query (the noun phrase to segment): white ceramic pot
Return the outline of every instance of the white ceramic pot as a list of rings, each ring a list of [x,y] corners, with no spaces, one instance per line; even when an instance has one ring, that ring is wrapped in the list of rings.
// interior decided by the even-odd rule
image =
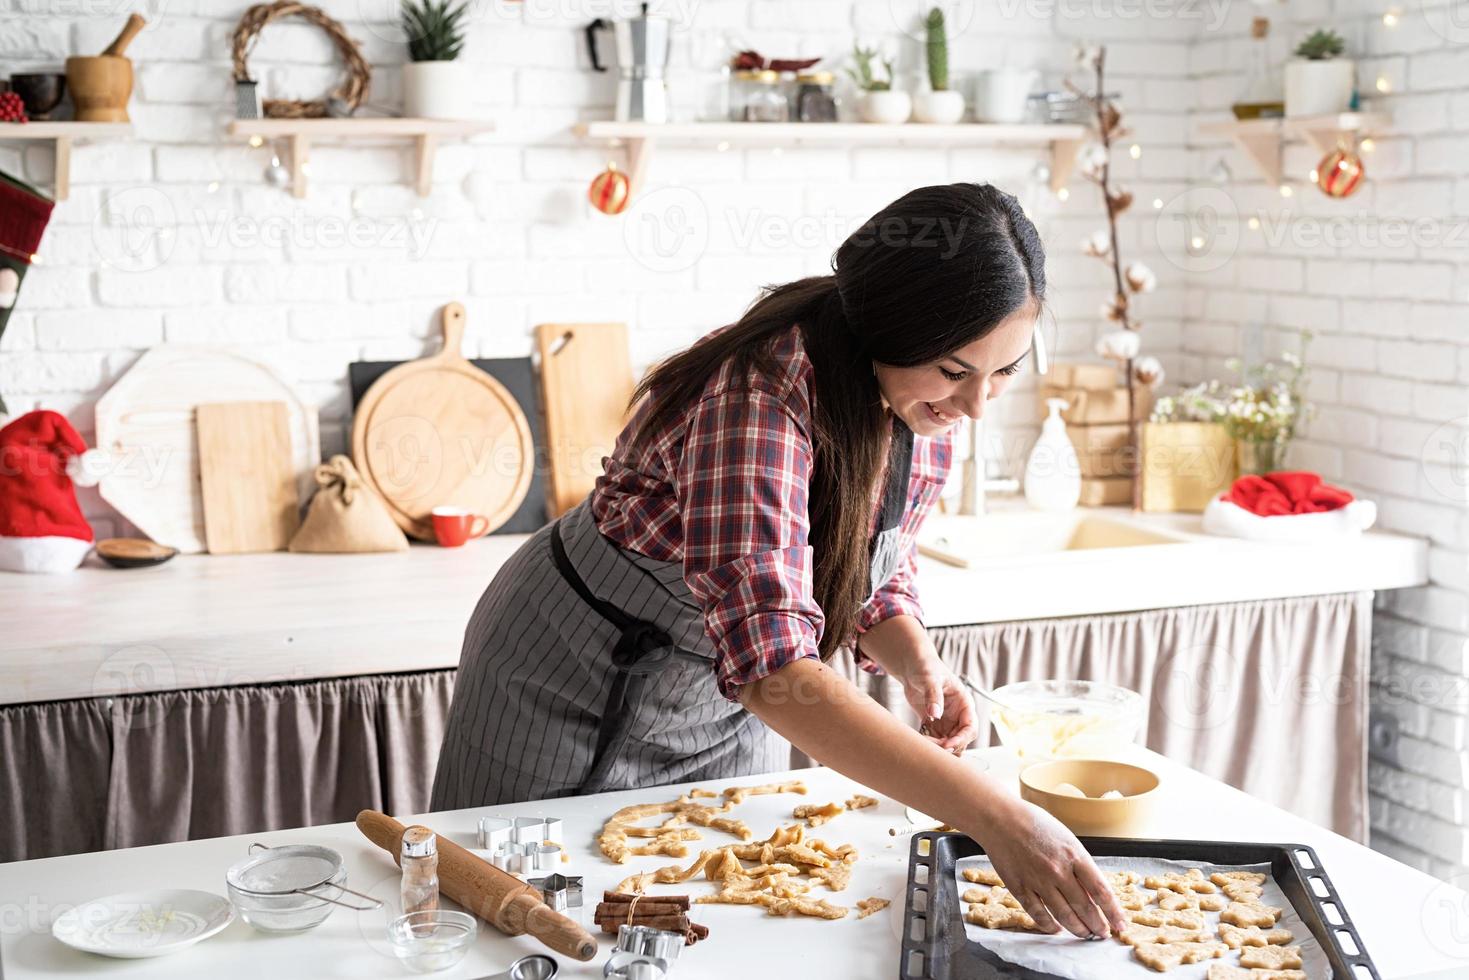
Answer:
[[[912,100],[908,92],[890,91],[863,91],[858,102],[858,111],[862,120],[869,123],[892,124],[905,123],[912,113]]]
[[[444,119],[468,119],[473,117],[473,82],[469,64],[458,61],[406,62],[402,67],[402,80],[404,99],[404,113],[405,117]]]
[[[1339,113],[1349,110],[1355,81],[1355,63],[1350,59],[1339,58],[1327,60],[1294,59],[1288,62],[1285,71],[1285,112],[1287,116],[1309,116]]]
[[[952,90],[934,91],[919,91],[912,95],[913,117],[918,123],[939,124],[956,124],[963,118],[966,106],[962,92]]]
[[[976,74],[974,81],[973,114],[976,121],[991,123],[1019,123],[1025,120],[1029,95],[1039,76],[1034,69],[999,68],[982,71]]]

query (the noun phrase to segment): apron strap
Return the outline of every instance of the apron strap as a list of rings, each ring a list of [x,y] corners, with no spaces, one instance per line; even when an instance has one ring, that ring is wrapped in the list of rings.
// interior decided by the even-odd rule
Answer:
[[[892,429],[885,484],[875,532],[870,543],[870,558],[876,548],[878,539],[882,533],[900,527],[907,505],[908,487],[911,475],[914,438],[914,432],[894,414],[892,422]]]
[[[598,792],[614,756],[610,750],[613,742],[626,739],[632,718],[642,703],[646,676],[663,669],[669,660],[676,655],[688,656],[703,662],[705,658],[679,650],[668,633],[654,623],[632,617],[620,608],[595,596],[576,570],[565,550],[558,520],[551,525],[550,543],[553,559],[559,572],[588,606],[600,614],[621,632],[611,654],[614,676],[603,709],[591,771],[580,789],[582,793]]]

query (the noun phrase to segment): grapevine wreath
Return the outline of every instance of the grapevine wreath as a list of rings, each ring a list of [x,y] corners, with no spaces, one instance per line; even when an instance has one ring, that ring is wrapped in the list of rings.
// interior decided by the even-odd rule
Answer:
[[[247,58],[264,27],[272,22],[289,17],[300,17],[322,29],[332,41],[343,61],[347,75],[343,82],[324,97],[306,101],[279,99],[266,99],[263,104],[264,116],[276,118],[311,118],[327,116],[329,103],[332,99],[341,100],[349,114],[361,105],[369,91],[370,69],[355,40],[348,36],[342,25],[318,8],[291,0],[276,0],[276,2],[256,4],[245,11],[232,36],[232,53],[234,77],[237,82],[250,81]]]

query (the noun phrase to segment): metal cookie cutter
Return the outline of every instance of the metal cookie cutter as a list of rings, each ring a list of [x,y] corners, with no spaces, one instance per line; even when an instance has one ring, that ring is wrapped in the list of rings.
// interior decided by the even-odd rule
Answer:
[[[541,891],[544,902],[555,911],[561,912],[575,908],[580,909],[583,905],[583,876],[567,876],[558,873],[541,878],[529,879],[528,884]]]
[[[534,871],[547,872],[555,870],[562,854],[562,849],[558,844],[520,843],[508,841],[501,844],[492,854],[490,860],[496,867],[513,874],[527,874]]]
[[[670,972],[687,938],[680,933],[641,926],[620,925],[617,946],[604,967],[604,978],[615,980],[661,980]]]
[[[520,844],[533,843],[538,844],[547,841],[562,841],[563,821],[558,818],[516,817],[513,822],[512,839]]]
[[[512,820],[508,818],[485,816],[478,819],[478,849],[497,852],[503,844],[513,840],[513,832],[514,826]]]

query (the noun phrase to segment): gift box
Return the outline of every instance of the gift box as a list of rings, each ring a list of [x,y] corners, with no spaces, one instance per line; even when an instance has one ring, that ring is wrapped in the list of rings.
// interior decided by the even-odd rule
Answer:
[[[1128,476],[1118,477],[1086,478],[1081,479],[1081,493],[1078,502],[1079,506],[1094,507],[1131,504],[1132,498],[1132,481]]]
[[[1103,478],[1130,477],[1132,472],[1132,453],[1128,450],[1131,444],[1128,424],[1118,424],[1083,426],[1067,426],[1067,433],[1077,454],[1081,476],[1085,478]]]
[[[1197,422],[1148,422],[1141,427],[1141,509],[1152,512],[1203,512],[1208,504],[1231,486],[1237,475],[1236,444],[1222,424]]]
[[[1125,386],[1106,388],[1086,388],[1059,385],[1049,379],[1039,390],[1040,419],[1046,416],[1045,399],[1058,398],[1065,400],[1069,406],[1060,413],[1068,427],[1075,425],[1093,425],[1126,424],[1128,420],[1128,392]],[[1132,418],[1142,421],[1149,417],[1153,403],[1153,393],[1150,386],[1140,384],[1135,387]]]

